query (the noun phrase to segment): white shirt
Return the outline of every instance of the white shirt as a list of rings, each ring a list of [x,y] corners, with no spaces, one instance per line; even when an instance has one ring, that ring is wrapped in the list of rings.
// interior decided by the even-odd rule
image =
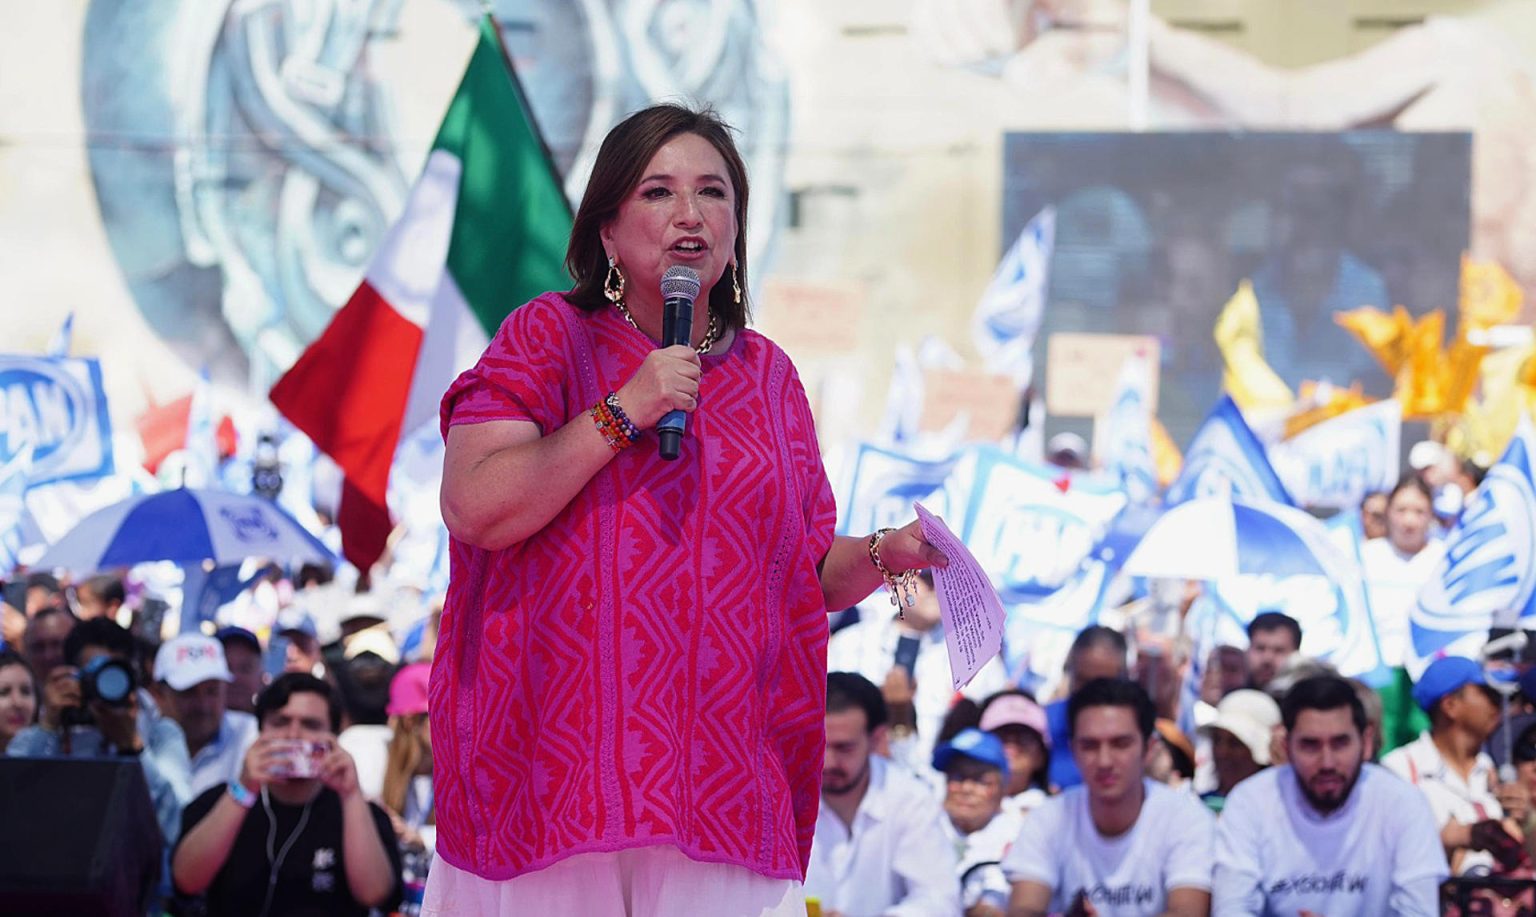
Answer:
[[[1361,568],[1370,604],[1371,614],[1376,627],[1383,663],[1391,668],[1403,665],[1410,646],[1410,616],[1416,602],[1419,589],[1434,573],[1436,567],[1445,555],[1445,542],[1431,540],[1418,554],[1408,557],[1400,554],[1384,536],[1366,541],[1360,548]]]
[[[358,724],[343,730],[338,737],[338,744],[354,758],[359,787],[366,799],[378,801],[382,793],[384,777],[387,768],[388,746],[392,736],[392,730],[388,725]]]
[[[979,701],[995,692],[1012,686],[1000,656],[992,658],[959,693],[954,690],[952,673],[942,625],[921,635],[913,678],[915,684],[914,705],[918,732],[913,740],[892,744],[892,756],[920,774],[930,770],[935,739],[946,715],[959,695]],[[833,635],[828,646],[828,672],[841,671],[857,673],[881,687],[894,664],[902,623],[893,615],[859,621]]]
[[[961,913],[955,851],[946,841],[942,823],[948,819],[926,785],[880,756],[870,756],[870,782],[849,829],[823,799],[819,808],[810,862],[804,886],[805,897],[819,899],[823,910],[838,910],[848,917],[945,917]]]
[[[1494,763],[1487,753],[1479,752],[1467,780],[1447,765],[1428,731],[1417,739],[1390,752],[1382,760],[1382,765],[1420,790],[1428,802],[1438,830],[1442,829],[1451,821],[1469,825],[1487,819],[1501,819],[1504,813],[1493,789]],[[1463,851],[1456,874],[1463,875],[1480,868],[1496,869],[1496,860],[1490,852],[1470,850]]]
[[[217,734],[191,758],[191,798],[195,798],[210,788],[225,785],[239,779],[247,751],[257,738],[259,728],[255,717],[248,713],[225,710]]]
[[[1102,836],[1092,822],[1086,786],[1077,786],[1049,799],[1026,818],[1022,831],[1002,864],[1010,881],[1034,881],[1053,888],[1051,912],[1064,912],[1081,889],[1101,917],[1131,917],[1165,911],[1168,891],[1175,888],[1210,889],[1215,818],[1197,798],[1144,778],[1145,798],[1135,825],[1114,839]]]
[[[948,817],[941,820],[946,839],[955,851],[958,859],[957,875],[961,883],[963,907],[968,908],[984,901],[1005,911],[1011,889],[1000,865],[1022,829],[1025,818],[1017,811],[1004,807],[982,828],[967,835],[960,833]]]
[[[1291,766],[1271,767],[1237,785],[1228,796],[1217,829],[1213,915],[1293,915],[1303,908],[1328,917],[1395,915],[1430,917],[1439,913],[1437,888],[1449,871],[1433,818],[1422,795],[1384,769],[1367,763],[1344,806],[1324,817],[1306,802]]]

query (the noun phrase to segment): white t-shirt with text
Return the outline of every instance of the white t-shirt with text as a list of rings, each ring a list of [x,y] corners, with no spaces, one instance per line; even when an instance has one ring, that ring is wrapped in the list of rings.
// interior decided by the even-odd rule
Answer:
[[[1047,800],[1026,817],[1023,829],[1002,864],[1010,881],[1034,881],[1053,888],[1051,911],[1065,911],[1081,889],[1101,917],[1127,917],[1163,912],[1170,888],[1211,889],[1215,818],[1196,797],[1144,779],[1146,796],[1136,823],[1124,834],[1109,839],[1101,835],[1092,822],[1086,788],[1077,786]]]
[[[1318,814],[1304,798],[1291,766],[1271,767],[1237,785],[1228,796],[1218,824],[1212,914],[1228,915],[1293,915],[1304,909],[1330,917],[1397,915],[1412,917],[1438,915],[1437,887],[1449,871],[1429,804],[1418,790],[1377,765],[1366,763],[1345,805],[1326,816]]]

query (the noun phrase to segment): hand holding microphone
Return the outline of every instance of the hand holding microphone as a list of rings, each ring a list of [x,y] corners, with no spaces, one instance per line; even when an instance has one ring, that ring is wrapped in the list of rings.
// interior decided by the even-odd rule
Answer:
[[[664,272],[660,282],[660,288],[664,303],[663,320],[664,347],[691,347],[694,303],[701,288],[700,277],[694,269],[674,264]],[[657,425],[660,456],[666,460],[674,460],[679,456],[681,439],[686,431],[686,413],[681,409],[674,409],[663,416]],[[697,405],[697,391],[689,411]]]

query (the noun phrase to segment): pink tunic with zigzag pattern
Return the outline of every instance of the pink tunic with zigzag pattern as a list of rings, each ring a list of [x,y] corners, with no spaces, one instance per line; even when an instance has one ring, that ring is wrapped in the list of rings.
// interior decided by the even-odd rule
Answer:
[[[653,434],[615,456],[545,528],[518,545],[494,553],[453,540],[451,577],[430,686],[439,855],[486,879],[504,879],[539,869],[574,854],[670,843],[699,861],[735,864],[772,878],[803,879],[817,813],[824,730],[826,612],[816,567],[832,542],[835,512],[804,390],[786,354],[760,334],[744,329],[725,354],[704,357],[700,399],[677,462],[662,461]],[[588,314],[547,293],[511,314],[478,362],[443,397],[442,426],[508,419],[533,421],[549,434],[628,380],[655,345],[608,307]]]

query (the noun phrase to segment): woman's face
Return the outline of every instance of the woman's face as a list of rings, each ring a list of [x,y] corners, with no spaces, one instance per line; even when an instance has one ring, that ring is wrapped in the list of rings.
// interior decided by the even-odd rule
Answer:
[[[1001,772],[995,767],[957,756],[946,772],[946,794],[943,807],[957,830],[965,834],[972,833],[986,826],[1000,810],[1004,794],[1004,780]]]
[[[1006,796],[1012,796],[1029,789],[1035,775],[1045,763],[1046,758],[1044,745],[1039,735],[1031,728],[1020,725],[1010,725],[997,728],[995,733],[1001,741],[1009,766],[1009,777],[1005,792]]]
[[[26,668],[20,665],[10,665],[0,669],[0,750],[4,747],[15,734],[34,721],[37,705],[33,681]]]
[[[616,259],[626,279],[626,299],[634,305],[660,307],[659,282],[666,268],[679,264],[693,269],[701,276],[700,302],[733,260],[737,236],[735,194],[724,159],[712,144],[699,135],[688,133],[675,137],[656,152],[645,169],[639,183],[622,202],[615,217],[600,230],[606,254]]]
[[[1433,518],[1430,500],[1415,487],[1405,487],[1394,495],[1389,502],[1387,517],[1387,537],[1394,548],[1402,554],[1417,555],[1428,542],[1429,527]]]

